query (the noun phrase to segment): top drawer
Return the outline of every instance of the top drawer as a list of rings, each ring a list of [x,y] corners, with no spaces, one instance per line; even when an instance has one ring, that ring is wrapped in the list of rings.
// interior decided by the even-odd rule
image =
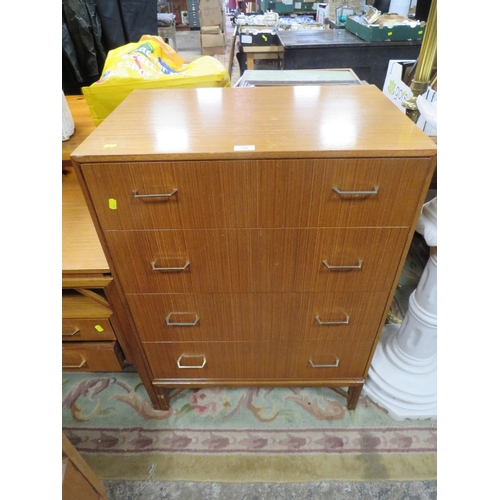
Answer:
[[[196,229],[213,228],[410,226],[418,210],[421,196],[429,184],[431,159],[408,158],[404,159],[374,158],[368,159],[324,159],[169,162],[83,164],[82,171],[101,225],[103,229],[164,229],[173,228]]]

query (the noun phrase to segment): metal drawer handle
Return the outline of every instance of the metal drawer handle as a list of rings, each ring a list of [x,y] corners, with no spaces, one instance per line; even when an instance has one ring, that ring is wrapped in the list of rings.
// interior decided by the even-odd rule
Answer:
[[[73,336],[80,332],[80,329],[76,327],[74,327],[75,329],[73,333],[64,333],[63,331],[62,336]]]
[[[378,193],[378,186],[375,186],[372,191],[340,191],[338,187],[336,186],[335,186],[331,189],[334,191],[338,194],[341,195],[373,195]]]
[[[336,322],[327,322],[321,321],[319,316],[316,316],[315,318],[317,322],[321,325],[337,325],[348,324],[350,319],[351,318],[347,315],[346,314],[346,318],[344,321]]]
[[[194,326],[199,322],[199,318],[197,314],[196,313],[186,312],[171,312],[166,318],[166,322],[168,326]],[[173,315],[192,315],[195,314],[195,318],[194,322],[172,322],[169,318]]]
[[[86,363],[86,359],[82,357],[82,362],[78,365],[63,365],[62,367],[63,369],[72,368],[79,368],[83,367]]]
[[[156,267],[156,261],[152,262],[152,270],[155,271],[161,271],[180,272],[186,270],[190,263],[189,261],[186,261],[185,265],[181,267]]]
[[[176,193],[177,193],[177,189],[174,188],[171,193],[150,194],[139,194],[138,190],[134,190],[132,193],[135,198],[149,198],[166,197],[168,198],[172,196]]]
[[[321,364],[316,365],[311,359],[309,361],[310,365],[314,368],[335,368],[339,366],[339,360],[337,357],[336,360],[335,364]]]
[[[183,369],[203,369],[206,364],[206,358],[203,354],[203,356],[197,355],[187,355],[183,354],[178,358],[177,363],[178,368]],[[199,358],[202,357],[203,361],[201,365],[182,365],[180,361],[184,358]]]
[[[323,264],[330,270],[346,270],[357,269],[361,269],[362,265],[362,260],[358,260],[358,264],[357,265],[347,266],[335,266],[331,265],[325,260],[324,259]]]

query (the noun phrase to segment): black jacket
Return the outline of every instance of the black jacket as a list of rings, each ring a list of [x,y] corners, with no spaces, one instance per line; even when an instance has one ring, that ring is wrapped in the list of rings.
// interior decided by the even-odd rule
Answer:
[[[143,34],[157,35],[157,0],[62,0],[62,74],[63,78],[62,87],[65,94],[81,94],[81,87],[90,85],[100,78],[107,53],[111,50],[128,43],[138,42]]]

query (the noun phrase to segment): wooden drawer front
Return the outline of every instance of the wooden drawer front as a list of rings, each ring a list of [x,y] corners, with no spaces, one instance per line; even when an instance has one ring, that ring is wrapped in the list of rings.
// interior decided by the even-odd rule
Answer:
[[[117,274],[127,293],[206,292],[277,292],[300,291],[376,291],[385,290],[392,285],[408,233],[406,228],[303,229],[247,229],[132,231],[106,231],[106,237],[110,245],[112,255],[118,269]]]
[[[97,319],[62,319],[62,341],[89,341],[115,340],[115,334],[109,320],[96,318]]]
[[[123,355],[117,342],[97,342],[67,343],[63,342],[62,347],[62,367],[63,371],[119,371],[123,368],[124,362]]]
[[[372,158],[368,159],[291,160],[215,161],[86,164],[81,167],[103,229],[182,229],[280,227],[335,227],[410,226],[417,212],[420,196],[430,180],[431,159]],[[377,190],[376,194],[346,194],[350,192],[371,192]],[[336,194],[332,188],[337,188],[345,194]]]
[[[253,381],[274,379],[279,380],[292,379],[296,381],[305,380],[353,378],[363,378],[372,343],[361,340],[344,340],[339,341],[257,342],[239,342],[165,343],[143,343],[144,348],[155,380],[166,379],[187,379],[244,380],[247,385]],[[312,367],[311,362],[317,367]]]
[[[347,338],[365,338],[373,340],[378,332],[387,296],[382,293],[277,293],[255,294],[251,293],[229,294],[136,294],[127,297],[141,341],[182,342],[198,342],[202,340],[219,341],[256,341],[336,338],[340,336]]]

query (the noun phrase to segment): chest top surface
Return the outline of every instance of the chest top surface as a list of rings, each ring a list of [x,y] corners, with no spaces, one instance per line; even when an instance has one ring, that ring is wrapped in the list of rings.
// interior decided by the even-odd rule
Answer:
[[[133,91],[70,156],[78,162],[108,161],[230,159],[288,158],[298,157],[311,158],[404,156],[417,157],[436,155],[436,145],[377,88],[372,85],[355,86],[292,86],[274,87],[173,89]]]

